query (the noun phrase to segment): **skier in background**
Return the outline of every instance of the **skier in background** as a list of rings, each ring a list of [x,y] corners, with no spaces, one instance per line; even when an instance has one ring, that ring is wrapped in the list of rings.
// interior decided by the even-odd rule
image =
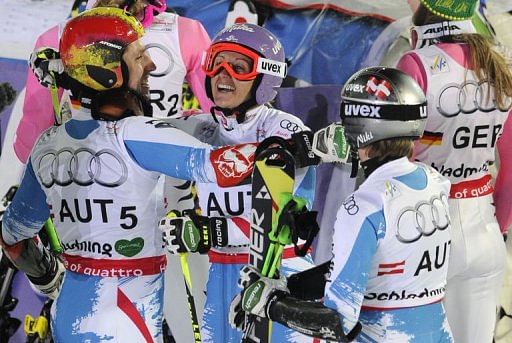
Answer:
[[[445,7],[432,0],[423,0],[413,16],[412,42],[414,50],[405,54],[398,62],[397,67],[413,77],[428,97],[429,116],[424,135],[415,147],[415,159],[435,168],[452,182],[449,202],[452,221],[451,250],[446,295],[444,302],[449,323],[456,342],[491,342],[495,325],[496,310],[506,262],[505,247],[501,230],[505,233],[512,221],[512,204],[509,199],[512,183],[510,169],[511,154],[510,145],[511,122],[509,117],[512,100],[512,76],[502,56],[493,49],[493,42],[476,32],[471,20],[478,0],[452,0],[452,7]],[[490,169],[495,162],[496,146],[500,156],[500,164],[496,179],[492,177]]]

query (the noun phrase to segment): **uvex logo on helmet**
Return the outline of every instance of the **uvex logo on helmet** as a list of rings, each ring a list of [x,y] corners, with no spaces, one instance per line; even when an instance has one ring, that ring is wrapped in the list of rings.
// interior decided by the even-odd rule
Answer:
[[[344,104],[344,115],[346,116],[361,117],[380,118],[380,111],[381,107],[379,106],[370,105],[354,104]]]
[[[277,76],[283,78],[286,76],[286,70],[287,66],[286,63],[272,60],[263,58],[259,58],[258,61],[257,71],[260,73]]]
[[[347,91],[362,93],[365,89],[365,86],[364,86],[360,84],[347,84],[345,87]]]

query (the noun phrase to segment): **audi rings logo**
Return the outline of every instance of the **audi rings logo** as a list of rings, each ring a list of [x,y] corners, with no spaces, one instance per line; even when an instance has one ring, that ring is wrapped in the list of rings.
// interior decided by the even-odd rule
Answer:
[[[298,132],[300,129],[299,125],[296,123],[285,119],[280,122],[280,127],[294,133]]]
[[[358,213],[359,209],[358,205],[357,205],[353,195],[351,196],[345,200],[342,205],[349,215],[354,215]]]
[[[494,96],[494,90],[490,88],[489,83],[485,80],[478,82],[473,80],[469,80],[460,84],[454,83],[450,83],[441,88],[436,100],[436,107],[440,114],[446,117],[454,117],[461,113],[469,114],[477,111],[486,112],[490,112],[496,110],[496,102]],[[505,111],[512,103],[512,99],[508,99],[508,103],[505,109],[498,109],[501,111]],[[487,97],[489,93],[491,97]]]
[[[145,46],[145,49],[151,57],[155,63],[156,67],[155,71],[150,72],[150,76],[155,77],[160,77],[164,76],[168,74],[173,70],[174,66],[174,59],[172,54],[169,49],[161,44],[157,43],[150,43]]]
[[[88,186],[94,183],[107,187],[116,187],[121,185],[127,180],[128,174],[127,166],[117,153],[108,149],[103,149],[97,152],[87,148],[82,148],[75,150],[69,148],[65,148],[58,151],[54,150],[46,151],[39,159],[37,163],[37,174],[43,186],[48,188],[54,185],[67,186],[73,183],[82,186]]]
[[[443,193],[439,196],[435,196],[429,201],[423,201],[418,203],[413,207],[407,207],[402,210],[398,216],[396,236],[399,241],[403,243],[412,243],[418,240],[423,236],[431,236],[437,230],[443,231],[448,227],[450,223],[448,214],[449,212],[448,208],[447,195]]]

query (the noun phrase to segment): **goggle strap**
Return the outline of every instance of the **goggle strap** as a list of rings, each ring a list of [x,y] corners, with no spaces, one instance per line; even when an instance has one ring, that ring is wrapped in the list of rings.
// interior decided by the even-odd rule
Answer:
[[[257,64],[257,72],[274,76],[279,76],[277,77],[285,78],[287,71],[287,65],[286,63],[260,57]]]
[[[201,56],[201,67],[202,65],[205,71],[209,66],[208,67],[205,63],[208,55],[208,51],[203,51],[202,55]]]

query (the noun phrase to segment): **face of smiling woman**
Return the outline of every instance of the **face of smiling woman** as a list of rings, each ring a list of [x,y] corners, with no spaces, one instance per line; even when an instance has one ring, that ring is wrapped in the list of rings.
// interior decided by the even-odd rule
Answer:
[[[211,78],[212,94],[216,105],[220,107],[232,109],[237,107],[245,101],[249,99],[251,90],[254,80],[246,81],[240,81],[230,76],[226,70],[222,68],[219,73]],[[252,60],[248,57],[240,53],[229,51],[220,52],[215,58],[214,65],[215,66],[223,62],[229,63],[232,68],[236,73],[241,74],[249,73],[252,69]]]

